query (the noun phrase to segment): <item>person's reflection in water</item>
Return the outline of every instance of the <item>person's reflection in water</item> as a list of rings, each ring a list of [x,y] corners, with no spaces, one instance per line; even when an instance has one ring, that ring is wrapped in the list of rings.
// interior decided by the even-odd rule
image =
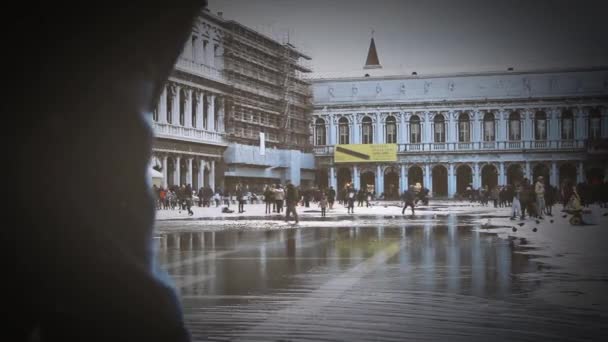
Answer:
[[[27,87],[13,86],[31,101],[13,99],[21,113],[13,113],[11,130],[18,145],[7,159],[20,168],[10,179],[11,205],[8,220],[19,223],[9,234],[14,234],[11,246],[18,246],[11,258],[18,273],[4,278],[11,281],[12,291],[4,293],[21,301],[15,305],[2,304],[13,320],[6,322],[5,336],[16,336],[14,340],[94,341],[189,341],[189,335],[184,325],[180,304],[175,292],[155,271],[152,238],[154,207],[150,185],[146,181],[146,171],[151,152],[152,133],[145,117],[152,109],[192,28],[192,23],[207,1],[182,0],[175,2],[143,2],[115,9],[105,3],[83,2],[63,6],[54,2],[43,2],[27,10],[13,13],[29,13],[29,20],[20,19],[36,31],[35,42],[24,44],[15,50],[22,65],[11,65],[27,83]]]

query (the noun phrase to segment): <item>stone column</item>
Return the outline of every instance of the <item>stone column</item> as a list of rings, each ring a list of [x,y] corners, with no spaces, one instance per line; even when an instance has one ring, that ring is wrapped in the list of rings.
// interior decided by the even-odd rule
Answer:
[[[209,185],[214,192],[215,190],[215,160],[211,160],[211,165],[209,179]]]
[[[187,161],[187,166],[186,183],[191,185],[192,183],[193,166],[192,164],[193,160],[192,158],[188,158]]]
[[[550,184],[553,186],[558,187],[558,178],[557,163],[554,161],[551,162],[550,180]]]
[[[210,131],[215,131],[215,95],[211,94],[209,95],[208,96],[209,100],[208,105],[208,118],[207,129]]]
[[[501,110],[497,113],[498,119],[498,125],[497,132],[496,141],[503,141],[507,140],[506,129],[506,123],[505,125],[506,120],[507,112],[503,110]]]
[[[375,182],[375,191],[377,196],[379,196],[381,194],[380,189],[381,176],[380,178],[381,171],[381,167],[380,165],[376,165]]]
[[[425,164],[424,169],[424,178],[423,176],[424,182],[423,187],[428,188],[431,192],[431,194],[433,190],[432,187],[432,178],[430,164]]]
[[[192,37],[193,36],[189,35],[186,40],[184,46],[183,50],[182,57],[188,60],[192,60]]]
[[[400,167],[400,175],[401,173],[400,182],[401,186],[400,187],[400,193],[402,193],[407,189],[408,181],[408,176],[405,164],[401,164]]]
[[[166,114],[167,116],[167,106],[166,108],[167,100],[167,88],[165,85],[159,99],[158,109],[158,113],[159,123],[167,124]]]
[[[499,165],[499,172],[498,183],[503,186],[506,185],[506,176],[505,171],[504,162],[500,162]]]
[[[333,114],[331,114],[327,116],[329,123],[329,131],[328,129],[329,134],[328,141],[328,145],[336,145],[337,143],[336,134],[337,136],[336,127],[334,122],[334,118],[335,119]]]
[[[168,161],[167,163],[168,156],[166,155],[165,154],[162,158],[162,171],[163,177],[162,186],[166,189],[168,185],[168,171],[167,169],[168,165]]]
[[[214,67],[215,65],[215,60],[214,41],[212,37],[210,37],[209,42],[207,46],[207,65]]]
[[[456,183],[454,165],[453,163],[449,163],[448,172],[448,196],[449,198],[453,197],[456,192]]]
[[[203,129],[203,104],[204,106],[203,99],[203,93],[201,92],[196,92],[195,95],[197,100],[196,107],[196,128],[199,129]]]
[[[187,89],[186,92],[186,97],[184,113],[185,118],[184,122],[184,126],[187,127],[192,127],[192,118],[191,114],[192,102],[192,89]]]
[[[481,185],[481,181],[480,172],[479,163],[474,163],[473,174],[473,186],[475,189],[479,189]]]
[[[205,166],[205,162],[202,158],[200,161],[199,159],[199,167],[198,180],[199,188],[205,186],[204,182]]]
[[[384,171],[382,170],[382,166],[379,166],[380,168],[379,180],[378,189],[376,192],[378,196],[384,192]]]
[[[335,189],[337,189],[337,181],[336,177],[335,168],[336,167],[332,166],[330,167],[329,184],[329,185],[333,187]]]
[[[408,132],[406,123],[405,118],[406,117],[404,112],[400,112],[400,125],[397,131],[397,136],[398,140],[397,141],[402,144],[407,143],[407,132]]]
[[[174,181],[174,185],[179,186],[181,186],[180,173],[181,173],[180,168],[181,157],[180,156],[176,156],[175,161]]]
[[[361,128],[357,115],[353,115],[352,117],[351,124],[351,135],[351,139],[350,143],[355,144],[360,144],[361,142],[359,138],[359,132]]]
[[[223,97],[218,97],[218,117],[216,130],[219,132],[225,132],[224,120],[225,114],[225,98]]]
[[[361,188],[360,187],[360,177],[359,170],[357,166],[358,165],[353,165],[352,169],[353,179],[353,187],[357,189]]]
[[[584,166],[582,161],[579,161],[579,163],[577,169],[577,183],[583,183],[585,180],[584,170]]]
[[[376,112],[375,114],[376,122],[376,127],[375,125],[376,130],[373,141],[377,144],[381,144],[385,142],[384,138],[383,140],[384,134],[384,130],[383,128],[384,126],[381,120],[381,116],[380,112]]]
[[[179,120],[180,100],[180,93],[181,87],[176,85],[175,86],[175,93],[173,96],[172,107],[172,124],[175,125],[179,125]]]
[[[533,181],[532,178],[530,162],[528,161],[526,161],[525,164],[525,176],[533,185]]]

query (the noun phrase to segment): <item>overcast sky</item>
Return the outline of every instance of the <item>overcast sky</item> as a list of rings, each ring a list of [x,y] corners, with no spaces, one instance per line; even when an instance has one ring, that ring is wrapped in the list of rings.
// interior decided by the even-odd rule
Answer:
[[[369,1],[351,0],[318,0],[308,1],[286,0],[209,0],[209,9],[213,12],[222,11],[225,19],[233,19],[267,34],[290,31],[293,42],[311,55],[313,68],[316,73],[330,75],[335,73],[361,75],[370,40],[371,28],[375,30],[374,36],[380,61],[386,71],[410,74],[413,70],[424,73],[461,72],[503,70],[511,66],[517,70],[542,68],[608,65],[608,0],[598,1],[583,0],[561,1],[537,0],[382,0]]]

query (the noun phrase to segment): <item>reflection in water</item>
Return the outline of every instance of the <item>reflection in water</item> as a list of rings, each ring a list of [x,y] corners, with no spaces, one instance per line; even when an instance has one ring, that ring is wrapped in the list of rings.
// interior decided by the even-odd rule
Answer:
[[[259,231],[181,232],[160,235],[157,246],[160,264],[173,278],[182,297],[186,318],[196,339],[202,340],[244,337],[248,340],[396,340],[413,339],[458,340],[519,339],[556,340],[570,336],[581,338],[598,332],[602,322],[591,312],[586,312],[586,324],[580,324],[577,312],[532,301],[526,294],[537,290],[542,283],[523,281],[520,276],[537,270],[537,266],[528,256],[514,251],[510,243],[491,234],[474,231],[452,214],[440,225],[428,223],[421,226],[412,226],[309,228]]]

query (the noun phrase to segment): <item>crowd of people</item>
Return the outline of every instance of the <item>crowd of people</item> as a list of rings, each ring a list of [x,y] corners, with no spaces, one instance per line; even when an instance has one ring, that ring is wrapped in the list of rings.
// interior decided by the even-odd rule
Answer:
[[[257,195],[249,191],[247,186],[237,184],[233,192],[218,190],[214,191],[209,187],[202,187],[197,191],[193,190],[190,184],[165,188],[154,185],[153,190],[156,197],[156,209],[161,210],[185,210],[189,215],[193,215],[192,206],[207,207],[224,205],[222,212],[231,214],[230,204],[236,202],[239,213],[244,213],[247,202],[261,201],[265,202],[265,214],[285,214],[285,220],[294,219],[296,223],[300,221],[296,210],[296,206],[310,207],[311,203],[317,204],[321,210],[321,217],[326,216],[327,210],[333,209],[335,201],[345,206],[349,214],[354,213],[355,207],[372,207],[374,201],[381,199],[371,188],[355,189],[352,183],[347,183],[338,191],[332,187],[326,189],[312,188],[304,190],[288,182],[285,186],[281,184],[265,185],[262,193]],[[572,214],[575,222],[582,222],[583,209],[593,203],[597,203],[602,207],[608,207],[608,181],[576,184],[569,180],[563,181],[559,188],[550,185],[544,177],[540,176],[533,182],[526,178],[511,185],[489,187],[487,185],[475,190],[470,184],[463,193],[458,195],[459,199],[478,203],[483,206],[492,205],[496,208],[511,208],[511,220],[519,218],[523,220],[527,217],[542,218],[553,215],[553,206],[560,202],[563,206],[563,210]],[[415,213],[415,207],[421,203],[428,206],[430,190],[417,183],[408,187],[400,197],[403,215],[408,207]]]

